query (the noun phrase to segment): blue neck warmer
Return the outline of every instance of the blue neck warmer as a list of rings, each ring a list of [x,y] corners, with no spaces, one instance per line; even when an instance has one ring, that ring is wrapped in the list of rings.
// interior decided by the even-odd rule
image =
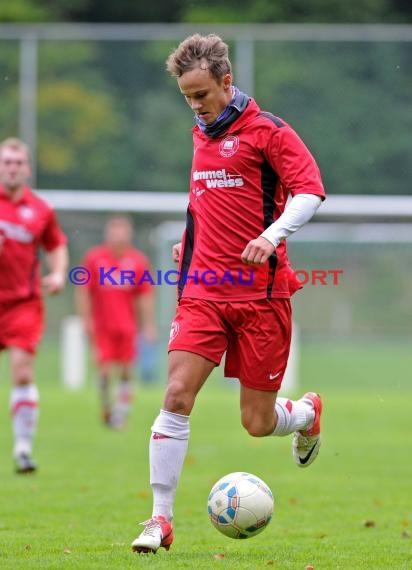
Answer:
[[[195,118],[198,126],[205,134],[211,138],[215,138],[225,132],[229,127],[240,115],[245,109],[251,99],[246,94],[240,91],[237,87],[233,86],[232,89],[233,96],[231,101],[228,106],[224,109],[216,120],[211,124],[205,124],[197,115]]]

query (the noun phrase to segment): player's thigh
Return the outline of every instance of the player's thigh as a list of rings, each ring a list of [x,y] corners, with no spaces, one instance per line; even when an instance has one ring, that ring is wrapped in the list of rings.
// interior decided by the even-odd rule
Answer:
[[[184,298],[179,301],[174,319],[171,325],[170,337],[168,351],[182,351],[195,354],[217,365],[219,364],[228,345],[228,340],[231,334],[224,316],[224,309],[225,303],[218,303],[211,301],[207,301],[200,299]]]
[[[277,393],[278,392],[258,390],[242,385],[240,387],[240,402],[241,418],[242,424],[249,433],[251,435],[259,437],[271,434],[275,428],[275,420],[274,409]]]
[[[166,410],[188,415],[192,410],[196,396],[213,369],[219,364],[228,344],[229,331],[222,315],[222,304],[206,301],[199,299],[183,298],[179,302],[171,328],[169,347],[169,363],[168,380],[164,406]]]
[[[239,378],[241,385],[256,390],[277,392],[280,388],[286,368],[290,348],[291,332],[291,311],[289,299],[276,299],[268,300],[264,299],[241,304],[235,308],[243,318],[241,324],[237,326],[236,335],[228,348],[225,365],[225,376]]]
[[[35,358],[34,354],[18,347],[10,347],[9,350],[11,375],[13,384],[16,385],[29,384],[34,382],[34,364]]]
[[[22,301],[6,304],[0,307],[0,345],[10,348],[17,347],[29,353],[35,353],[40,342],[43,330],[44,319],[42,299],[35,298],[27,301]]]
[[[182,350],[174,350],[169,353],[169,361],[168,378],[165,396],[163,405],[163,409],[176,413],[185,415],[189,415],[193,407],[197,395],[212,371],[216,366],[215,362],[211,361],[204,357],[194,353]]]

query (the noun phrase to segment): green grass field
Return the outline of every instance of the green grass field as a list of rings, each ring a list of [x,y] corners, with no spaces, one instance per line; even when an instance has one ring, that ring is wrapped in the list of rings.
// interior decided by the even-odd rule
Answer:
[[[137,556],[131,553],[130,544],[138,532],[137,523],[150,517],[151,493],[148,481],[148,440],[150,427],[161,403],[161,389],[139,387],[130,424],[126,432],[116,433],[104,429],[98,422],[97,397],[91,384],[81,392],[68,392],[59,385],[56,354],[44,344],[39,358],[38,375],[42,398],[41,418],[35,450],[40,469],[34,476],[17,476],[12,472],[11,452],[12,440],[8,409],[9,385],[5,357],[0,362],[2,381],[0,387],[0,569],[122,569],[135,568],[212,569],[219,568],[240,570],[273,567],[279,569],[367,569],[404,570],[412,568],[412,490],[411,351],[409,346],[362,345],[356,346],[307,346],[302,349],[302,390],[311,389],[320,391],[324,399],[323,444],[319,458],[309,469],[298,469],[290,456],[291,438],[252,439],[239,425],[237,387],[224,384],[217,372],[200,396],[192,418],[190,447],[177,497],[175,512],[175,541],[170,552],[160,550],[156,556]],[[238,541],[226,538],[211,526],[206,513],[206,500],[212,484],[224,474],[241,470],[249,471],[261,477],[270,485],[275,497],[275,516],[264,533],[250,540]]]

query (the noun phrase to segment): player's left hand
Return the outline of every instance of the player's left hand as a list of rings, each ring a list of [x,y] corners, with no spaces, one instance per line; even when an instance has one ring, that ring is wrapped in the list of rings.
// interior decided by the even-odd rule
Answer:
[[[251,265],[260,266],[264,265],[268,259],[274,252],[276,248],[273,244],[263,237],[259,236],[258,238],[254,239],[249,242],[241,255],[242,262],[247,265]]]
[[[180,259],[182,243],[180,242],[178,243],[173,245],[172,250],[172,258],[174,262],[178,263]]]
[[[56,273],[51,273],[42,278],[42,283],[45,288],[48,295],[54,295],[58,293],[63,290],[65,283],[65,278],[61,273],[55,272]]]

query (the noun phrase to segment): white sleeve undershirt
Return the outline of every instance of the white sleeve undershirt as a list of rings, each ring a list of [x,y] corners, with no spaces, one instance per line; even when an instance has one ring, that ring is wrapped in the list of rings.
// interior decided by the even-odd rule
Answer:
[[[321,204],[322,200],[319,196],[312,194],[306,194],[302,193],[293,197],[279,218],[260,235],[270,241],[276,248],[280,242],[298,230],[311,219]]]

